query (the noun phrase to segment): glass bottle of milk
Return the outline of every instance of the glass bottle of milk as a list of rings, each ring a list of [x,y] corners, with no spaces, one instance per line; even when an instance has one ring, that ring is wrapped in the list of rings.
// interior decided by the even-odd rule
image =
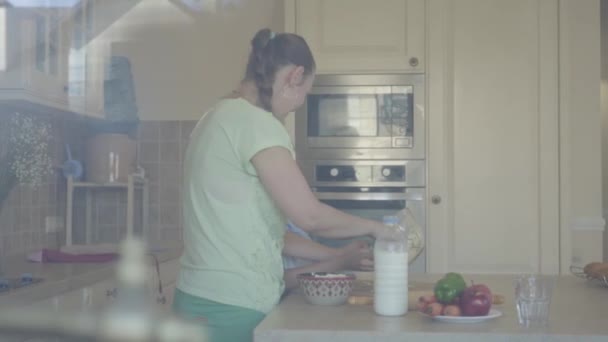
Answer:
[[[407,227],[401,222],[397,216],[384,216],[383,223],[389,227],[387,234],[377,238],[374,244],[374,266],[375,270],[374,279],[374,310],[378,315],[389,316],[399,316],[407,313],[408,307],[408,250]]]

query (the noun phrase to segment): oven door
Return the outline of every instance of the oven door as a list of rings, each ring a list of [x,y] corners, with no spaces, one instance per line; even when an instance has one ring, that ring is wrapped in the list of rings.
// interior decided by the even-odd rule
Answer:
[[[382,222],[384,216],[391,215],[396,215],[402,210],[406,208],[412,213],[413,218],[423,231],[423,241],[427,241],[424,237],[426,224],[425,201],[425,188],[396,188],[369,189],[367,188],[347,188],[343,189],[329,188],[317,188],[315,194],[320,201],[341,211],[357,216],[376,221]],[[315,236],[313,239],[318,242],[331,247],[341,247],[355,240],[363,239],[372,244],[374,239],[367,237],[361,237],[345,239],[332,239]],[[410,265],[410,272],[424,273],[426,265],[424,249],[419,257]]]

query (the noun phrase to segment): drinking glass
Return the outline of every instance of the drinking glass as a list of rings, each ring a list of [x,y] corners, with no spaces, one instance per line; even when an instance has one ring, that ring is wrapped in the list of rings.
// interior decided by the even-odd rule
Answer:
[[[519,323],[523,326],[528,327],[543,327],[547,325],[549,318],[549,312],[554,283],[553,279],[547,276],[539,275],[525,275],[518,278],[515,285],[515,300]]]

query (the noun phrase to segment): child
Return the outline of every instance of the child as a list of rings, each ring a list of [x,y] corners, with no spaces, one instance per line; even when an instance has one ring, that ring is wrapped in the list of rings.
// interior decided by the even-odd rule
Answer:
[[[283,255],[284,277],[286,290],[292,289],[298,285],[296,276],[301,273],[314,272],[337,272],[343,270],[354,270],[369,271],[373,270],[372,253],[367,243],[361,240],[357,240],[343,247],[337,248],[328,247],[313,240],[309,234],[292,223],[288,221],[287,228],[287,232],[285,238],[285,248],[295,249],[299,250],[298,256]]]

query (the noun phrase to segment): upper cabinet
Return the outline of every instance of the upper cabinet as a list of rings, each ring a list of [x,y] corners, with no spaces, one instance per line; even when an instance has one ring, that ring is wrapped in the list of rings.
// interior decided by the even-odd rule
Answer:
[[[97,31],[96,1],[81,1],[78,6],[74,8],[68,24],[70,28],[70,45],[68,57],[69,72],[68,77],[68,97],[69,109],[74,112],[85,113],[89,116],[104,117],[104,86],[105,72],[104,68],[107,62],[109,49],[104,48],[104,42],[98,39],[94,39]]]
[[[0,7],[0,108],[11,111],[32,110],[43,112],[55,111],[72,112],[88,116],[100,118],[104,117],[103,100],[104,71],[108,49],[104,48],[103,43],[93,39],[95,32],[95,0],[79,1],[73,8],[36,8]]]
[[[413,73],[425,72],[425,0],[384,0],[380,1],[358,0],[285,0],[285,15],[286,31],[302,35],[307,41],[316,59],[318,73],[348,73],[352,72],[365,73],[392,72]]]
[[[67,82],[68,68],[67,64],[68,42],[68,33],[62,23],[62,19],[65,13],[58,9],[25,9],[0,7],[0,99],[3,105],[20,107],[24,105],[38,105],[54,108],[65,108],[67,101]]]

